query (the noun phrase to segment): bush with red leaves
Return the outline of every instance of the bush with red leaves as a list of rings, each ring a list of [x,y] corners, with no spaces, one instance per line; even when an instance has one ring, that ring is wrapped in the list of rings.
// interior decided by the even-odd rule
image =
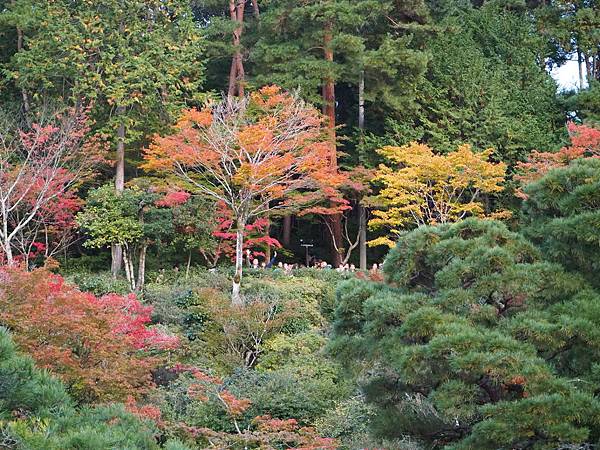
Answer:
[[[147,327],[153,308],[144,306],[133,295],[121,296],[113,294],[98,298],[92,294],[83,292],[65,282],[63,278],[44,268],[29,272],[13,267],[0,267],[0,323],[11,330],[19,347],[34,358],[38,366],[46,368],[61,378],[79,401],[86,402],[123,400],[129,395],[138,396],[152,387],[150,371],[161,363],[161,352],[178,347],[178,339]]]

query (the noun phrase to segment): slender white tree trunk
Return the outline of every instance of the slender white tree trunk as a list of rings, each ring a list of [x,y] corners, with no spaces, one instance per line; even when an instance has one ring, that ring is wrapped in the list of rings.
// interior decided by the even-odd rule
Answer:
[[[125,169],[125,126],[122,122],[117,129],[117,143],[115,177],[115,189],[118,195],[124,191]],[[119,245],[112,245],[111,250],[112,257],[111,270],[113,278],[116,278],[121,269],[121,262],[123,259],[123,248]],[[125,107],[119,106],[116,110],[116,114],[120,116],[125,113]]]
[[[232,304],[237,305],[242,305],[243,303],[240,292],[243,266],[243,235],[245,227],[245,221],[239,217],[237,221],[236,238],[235,272],[233,279],[232,290]]]
[[[186,268],[186,279],[189,278],[189,274],[190,270],[192,255],[192,250],[190,249],[188,253],[188,258]]]
[[[126,275],[126,278],[130,286],[132,292],[136,290],[136,283],[135,276],[132,259],[131,258],[127,247],[122,247],[122,252],[124,267]]]
[[[367,269],[367,250],[366,240],[367,218],[367,213],[366,208],[362,205],[358,205],[359,217],[359,267],[362,271]]]
[[[11,243],[8,239],[5,239],[3,246],[3,248],[5,255],[6,262],[9,266],[14,264],[14,257],[12,252]]]
[[[147,244],[142,244],[139,255],[138,274],[138,278],[136,287],[138,291],[142,291],[144,289],[145,281],[145,267],[147,248]]]
[[[366,232],[367,223],[366,222],[366,208],[360,204],[358,205],[359,221],[359,266],[361,270],[367,270],[367,255]],[[358,98],[359,97],[358,125],[360,134],[359,138],[361,145],[363,142],[365,119],[365,97],[364,93],[365,89],[364,69],[360,73]],[[365,151],[361,147],[361,152]],[[360,164],[364,164],[363,160]]]
[[[584,65],[583,56],[581,50],[577,49],[578,60],[578,64],[579,84],[579,89],[582,90],[584,89],[584,80],[583,63]]]

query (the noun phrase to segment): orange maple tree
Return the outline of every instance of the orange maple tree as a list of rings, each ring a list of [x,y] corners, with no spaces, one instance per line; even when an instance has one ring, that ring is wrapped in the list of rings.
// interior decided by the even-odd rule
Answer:
[[[236,268],[232,289],[232,302],[241,305],[240,287],[242,275],[244,230],[249,220],[291,210],[319,198],[335,195],[335,181],[338,176],[329,163],[330,147],[322,115],[314,108],[297,97],[274,86],[268,86],[243,97],[224,99],[215,103],[210,103],[202,110],[188,109],[176,125],[174,134],[164,137],[156,137],[145,153],[144,169],[162,171],[175,176],[186,190],[211,198],[226,205],[230,211],[235,224],[236,242]]]
[[[522,187],[542,177],[551,170],[557,168],[567,166],[572,160],[587,157],[600,157],[600,129],[585,125],[580,125],[570,122],[568,128],[571,142],[571,146],[566,146],[555,152],[542,152],[533,150],[525,162],[519,162],[516,167],[517,173],[514,178],[519,182]],[[516,192],[517,197],[525,199],[526,196],[519,187]]]

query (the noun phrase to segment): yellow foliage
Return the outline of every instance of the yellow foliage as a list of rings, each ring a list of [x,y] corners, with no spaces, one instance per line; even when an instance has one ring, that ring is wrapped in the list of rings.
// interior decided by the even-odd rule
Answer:
[[[398,147],[388,146],[377,151],[388,161],[389,165],[381,164],[376,173],[375,181],[380,182],[384,187],[373,200],[380,208],[373,212],[374,217],[369,223],[370,228],[388,228],[390,235],[370,242],[369,245],[393,245],[393,237],[403,229],[415,225],[455,222],[469,216],[482,216],[485,212],[480,200],[481,193],[496,193],[502,191],[506,167],[505,163],[494,163],[489,161],[493,149],[488,149],[482,152],[473,152],[469,144],[460,145],[457,150],[444,155],[435,153],[426,145],[414,142],[406,146]]]

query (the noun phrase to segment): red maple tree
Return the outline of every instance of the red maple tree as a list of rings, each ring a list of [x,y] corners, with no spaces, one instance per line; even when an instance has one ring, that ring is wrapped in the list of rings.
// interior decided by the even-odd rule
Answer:
[[[67,230],[72,229],[73,215],[80,206],[73,193],[77,183],[90,174],[93,167],[102,160],[102,152],[93,139],[85,139],[89,131],[86,110],[70,110],[62,114],[43,113],[35,124],[25,127],[5,120],[0,123],[0,251],[6,263],[13,265],[15,249],[27,258],[34,246],[44,245],[44,254],[62,249],[69,242]]]

